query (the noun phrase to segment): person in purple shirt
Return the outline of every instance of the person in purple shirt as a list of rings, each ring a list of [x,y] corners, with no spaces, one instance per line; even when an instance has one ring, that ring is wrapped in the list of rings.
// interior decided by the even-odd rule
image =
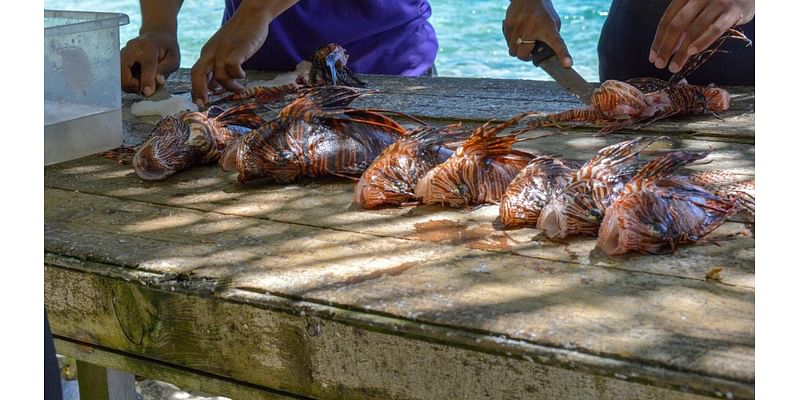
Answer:
[[[341,44],[350,56],[349,67],[357,73],[415,76],[435,74],[434,62],[438,49],[436,34],[428,19],[432,12],[428,0],[226,0],[222,26],[203,47],[199,58],[191,69],[192,97],[201,106],[208,102],[208,88],[218,84],[230,91],[239,91],[245,88],[238,80],[245,78],[245,69],[276,70],[292,70],[301,61],[309,57],[320,46],[330,43]],[[177,15],[183,0],[141,0],[142,22],[139,36],[129,41],[121,50],[121,78],[123,91],[150,96],[181,63],[177,36]]]

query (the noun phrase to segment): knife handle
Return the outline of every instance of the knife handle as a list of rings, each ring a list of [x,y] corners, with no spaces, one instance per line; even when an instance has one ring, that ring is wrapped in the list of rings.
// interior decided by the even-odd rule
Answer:
[[[544,42],[540,40],[537,40],[534,45],[532,52],[532,61],[534,65],[538,66],[544,60],[555,55],[554,51]]]

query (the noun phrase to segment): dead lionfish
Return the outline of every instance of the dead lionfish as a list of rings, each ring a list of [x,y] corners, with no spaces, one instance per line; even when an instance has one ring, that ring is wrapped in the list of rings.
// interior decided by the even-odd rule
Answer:
[[[290,182],[302,177],[318,177],[328,175],[358,177],[385,148],[407,132],[398,122],[375,110],[347,108],[348,104],[365,92],[342,86],[335,87],[329,86],[309,89],[300,97],[284,108],[275,119],[242,137],[235,145],[231,145],[219,161],[224,170],[238,170],[238,181],[244,183],[261,179],[273,180],[279,182]]]
[[[264,120],[254,112],[256,104],[248,104],[225,110],[219,107],[213,107],[203,112],[183,112],[161,119],[156,126],[151,135],[135,152],[132,162],[135,171],[140,178],[147,180],[160,180],[191,166],[215,162],[228,144],[243,134],[263,124]]]
[[[426,204],[445,204],[452,207],[460,207],[473,204],[495,203],[499,202],[509,183],[535,156],[528,153],[512,149],[513,144],[519,141],[537,138],[518,139],[513,133],[498,138],[497,133],[519,122],[526,115],[518,115],[503,123],[496,124],[489,122],[474,130],[464,144],[456,150],[454,154],[443,163],[438,165],[431,170],[419,181],[415,190],[415,196]]]
[[[366,208],[374,208],[387,205],[406,205],[414,202],[414,192],[418,182],[429,171],[446,160],[453,154],[453,150],[444,147],[466,139],[470,132],[459,124],[442,127],[421,127],[400,138],[384,150],[372,163],[362,175],[355,188],[354,203]]]
[[[568,183],[542,208],[536,225],[551,239],[556,238],[562,239],[576,234],[596,235],[606,209],[613,201],[624,186],[642,166],[638,156],[640,151],[661,138],[644,139],[642,136],[637,138],[605,147],[594,157],[573,173]]]
[[[741,205],[740,214],[747,220],[751,222],[755,222],[755,178],[745,178],[729,171],[715,170],[709,171],[700,171],[691,173],[688,177],[689,181],[694,184],[702,187],[714,193],[725,197],[732,196],[738,199]]]
[[[530,121],[528,130],[539,126],[558,126],[565,123],[589,123],[603,126],[599,134],[606,134],[630,126],[648,124],[666,118],[678,115],[700,115],[708,112],[715,113],[726,111],[730,104],[730,95],[726,90],[712,86],[700,86],[688,84],[684,78],[705,62],[717,51],[724,41],[730,38],[745,41],[749,46],[750,40],[740,32],[734,29],[730,29],[705,51],[692,56],[683,69],[671,77],[669,82],[653,78],[641,78],[633,79],[623,82],[609,79],[593,92],[591,105],[539,117]]]
[[[679,244],[694,243],[718,227],[730,217],[737,213],[742,206],[739,197],[722,195],[692,183],[689,178],[669,175],[678,167],[705,157],[709,152],[691,152],[683,151],[669,153],[651,161],[627,184],[616,200],[606,211],[606,215],[600,228],[597,247],[609,255],[617,255],[632,251],[655,254],[673,252]]]
[[[355,87],[365,87],[366,83],[356,77],[347,65],[348,56],[344,48],[337,44],[332,43],[318,48],[311,57],[311,66],[308,76],[298,75],[295,81],[284,85],[276,86],[253,86],[242,91],[228,95],[212,102],[212,104],[253,98],[260,103],[276,102],[284,99],[287,95],[295,93],[304,88],[329,85],[341,85]]]
[[[576,171],[568,163],[556,158],[545,156],[541,156],[532,160],[510,183],[501,200],[499,212],[501,223],[507,228],[518,228],[528,225],[536,226],[541,210],[570,182]]]

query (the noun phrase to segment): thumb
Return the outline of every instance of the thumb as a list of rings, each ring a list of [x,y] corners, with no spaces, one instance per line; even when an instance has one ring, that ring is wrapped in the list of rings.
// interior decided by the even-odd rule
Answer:
[[[562,66],[566,68],[571,68],[574,63],[565,43],[559,34],[548,36],[545,40],[550,46],[561,63]]]

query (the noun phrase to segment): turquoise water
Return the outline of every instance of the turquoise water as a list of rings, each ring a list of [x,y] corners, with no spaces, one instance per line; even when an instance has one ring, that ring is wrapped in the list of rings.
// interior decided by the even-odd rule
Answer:
[[[501,22],[504,18],[508,2],[500,0],[431,0],[432,10],[431,22],[437,32],[440,48],[436,61],[439,76],[475,77],[548,80],[548,75],[530,64],[509,56],[506,44],[501,31]],[[589,81],[598,81],[596,48],[601,28],[605,20],[610,0],[555,0],[555,4],[562,21],[561,32],[574,60],[575,68]],[[197,59],[203,45],[220,26],[224,4],[223,0],[190,0],[185,2],[178,17],[179,41],[181,48],[181,66],[189,69]],[[121,28],[121,45],[136,36],[141,23],[141,17],[138,0],[77,1],[73,0],[44,0],[45,8],[90,11],[122,12],[130,17],[130,24]]]

